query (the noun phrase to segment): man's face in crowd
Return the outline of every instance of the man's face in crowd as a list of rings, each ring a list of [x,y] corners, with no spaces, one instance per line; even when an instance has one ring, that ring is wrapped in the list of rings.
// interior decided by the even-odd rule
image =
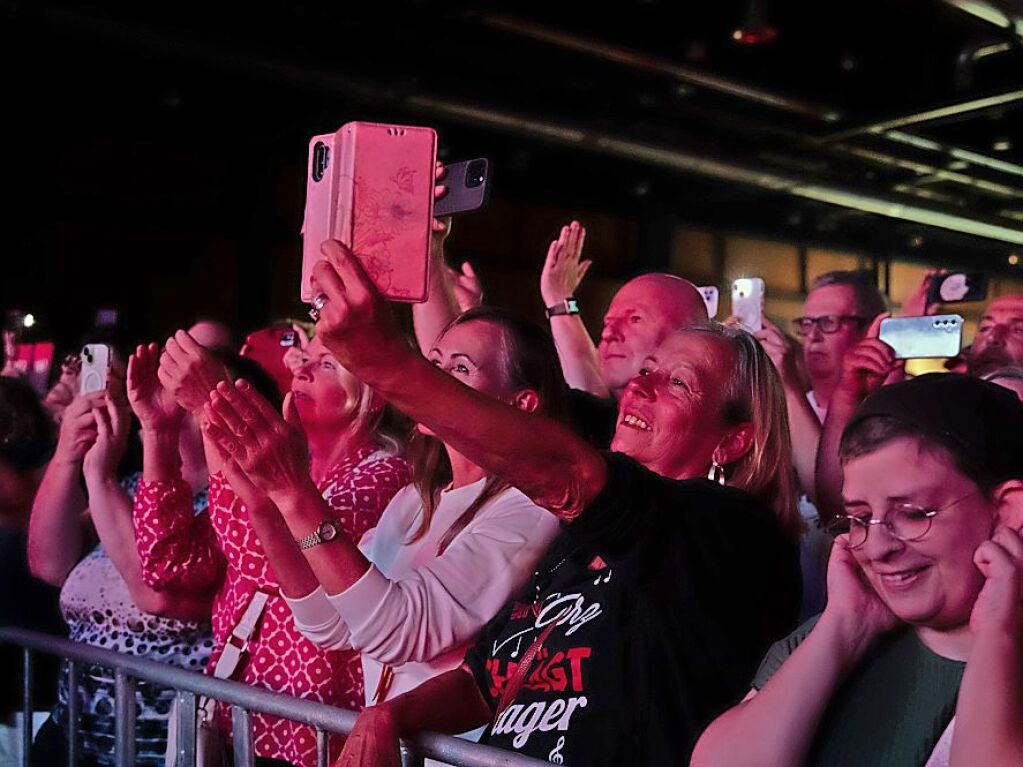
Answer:
[[[997,298],[990,303],[980,323],[970,351],[968,366],[971,375],[982,376],[1004,367],[1023,365],[1023,295],[1010,295]]]
[[[823,333],[818,325],[802,340],[806,369],[812,381],[830,379],[838,376],[844,355],[863,339],[865,324],[874,318],[864,318],[864,322],[842,322],[835,333]],[[855,293],[853,287],[846,285],[828,285],[813,289],[807,297],[803,316],[814,319],[831,315],[842,317],[858,316]]]
[[[644,361],[673,330],[707,320],[706,307],[700,294],[692,284],[667,275],[653,274],[639,277],[629,282],[620,289],[612,301],[605,316],[598,349],[604,380],[616,397],[620,397],[627,384],[638,372]]]

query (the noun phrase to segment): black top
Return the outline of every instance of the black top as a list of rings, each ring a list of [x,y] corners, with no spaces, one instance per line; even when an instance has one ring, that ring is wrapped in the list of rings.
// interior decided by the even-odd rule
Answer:
[[[567,392],[568,420],[573,431],[597,449],[605,450],[609,448],[614,435],[618,416],[618,402],[613,398],[599,398],[587,392],[570,388]]]
[[[67,629],[59,609],[59,590],[33,577],[30,573],[27,560],[27,533],[0,527],[0,626],[23,628],[65,637]],[[21,649],[5,643],[0,649],[0,668],[7,677],[0,693],[0,717],[5,717],[21,707],[22,681]],[[36,652],[33,656],[33,701],[35,710],[43,710],[52,706],[55,701],[56,680],[58,661],[56,657]]]
[[[765,649],[794,626],[801,598],[797,546],[785,537],[772,514],[744,493],[703,480],[675,481],[659,476],[620,454],[608,454],[608,484],[577,520],[563,528],[524,589],[491,621],[465,659],[492,709],[518,662],[547,623],[561,619],[545,642],[515,700],[488,730],[486,742],[534,757],[577,767],[605,765],[686,765],[699,733],[714,717],[744,696]]]

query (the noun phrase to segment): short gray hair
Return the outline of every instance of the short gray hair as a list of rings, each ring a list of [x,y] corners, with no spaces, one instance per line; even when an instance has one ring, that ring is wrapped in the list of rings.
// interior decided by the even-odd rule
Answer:
[[[851,271],[834,271],[823,273],[814,280],[811,290],[828,286],[849,286],[853,291],[857,314],[866,322],[871,321],[878,315],[888,310],[887,301],[878,288],[873,273],[867,270],[853,270]]]

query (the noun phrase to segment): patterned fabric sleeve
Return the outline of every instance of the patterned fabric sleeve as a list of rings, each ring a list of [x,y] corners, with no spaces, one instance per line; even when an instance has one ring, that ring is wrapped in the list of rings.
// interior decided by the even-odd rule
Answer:
[[[172,587],[179,587],[194,590],[207,589],[220,581],[224,575],[225,559],[217,544],[215,533],[207,513],[194,514],[192,491],[184,481],[176,480],[171,482],[140,482],[134,501],[133,512],[136,540],[144,582],[153,589],[162,590]]]
[[[397,492],[411,481],[408,466],[401,457],[387,456],[376,460],[365,461],[353,469],[335,475],[333,484],[324,496],[331,509],[337,513],[344,530],[352,541],[359,542],[365,533],[376,526],[383,511]]]

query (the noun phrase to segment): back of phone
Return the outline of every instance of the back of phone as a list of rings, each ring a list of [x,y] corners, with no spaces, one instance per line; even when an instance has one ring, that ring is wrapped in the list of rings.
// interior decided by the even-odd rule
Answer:
[[[111,356],[110,347],[104,344],[88,344],[83,347],[81,354],[81,368],[79,376],[79,393],[83,395],[102,390],[106,388]]]
[[[443,182],[447,189],[446,194],[434,202],[434,216],[441,217],[478,209],[483,205],[487,194],[489,174],[489,162],[485,157],[461,162],[447,166]]]
[[[312,299],[311,279],[313,268],[322,257],[320,247],[324,241],[335,237],[339,172],[338,133],[314,136],[310,141],[307,168],[307,182],[306,199],[302,231],[303,241],[303,256],[300,295],[302,301],[309,303]]]
[[[698,287],[706,307],[709,319],[714,319],[718,313],[719,293],[717,286],[702,286]]]
[[[985,300],[987,296],[988,278],[986,274],[979,272],[952,272],[952,273],[936,277],[932,280],[928,297],[928,303],[976,302]]]
[[[879,339],[894,349],[896,359],[941,358],[950,358],[956,356],[961,348],[963,325],[963,318],[955,314],[919,317],[903,317],[889,318],[882,321],[880,326]]]
[[[334,235],[350,247],[382,295],[392,301],[421,302],[427,299],[436,157],[436,132],[431,128],[354,122],[342,126],[338,212]]]
[[[759,332],[762,328],[762,317],[765,288],[764,281],[760,278],[741,278],[734,281],[732,287],[732,315],[739,319],[745,329],[752,332]]]

